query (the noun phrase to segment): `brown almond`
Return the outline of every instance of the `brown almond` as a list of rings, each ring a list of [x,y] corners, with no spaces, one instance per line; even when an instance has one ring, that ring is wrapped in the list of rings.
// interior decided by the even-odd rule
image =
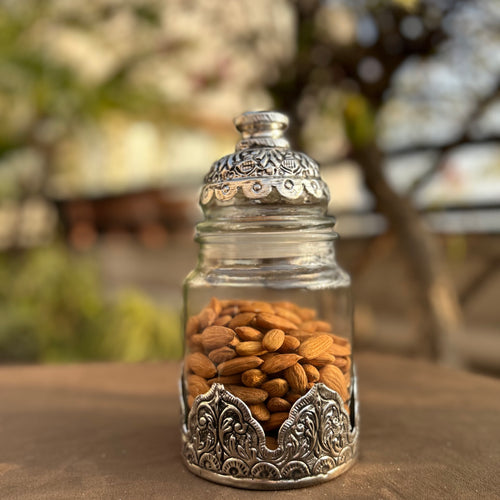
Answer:
[[[262,345],[264,349],[270,352],[274,352],[280,348],[284,342],[285,334],[283,330],[277,329],[270,329],[264,336],[262,341]]]
[[[293,330],[287,333],[290,335],[299,340],[299,342],[304,342],[304,341],[314,337],[316,333],[312,332],[307,332],[303,330]]]
[[[267,313],[261,313],[256,316],[255,321],[256,325],[261,328],[270,329],[279,329],[287,332],[291,330],[295,330],[299,327],[294,323],[289,320],[273,314]]]
[[[263,354],[267,352],[263,347],[262,343],[258,341],[246,341],[244,342],[239,342],[235,349],[237,353],[241,356],[259,355]]]
[[[277,413],[272,413],[270,417],[267,421],[262,424],[264,431],[271,431],[276,429],[279,428],[288,417],[288,412],[275,412]]]
[[[268,448],[270,450],[276,450],[278,447],[278,443],[277,439],[272,436],[266,436],[266,448]]]
[[[241,374],[241,380],[244,385],[250,387],[258,387],[262,385],[267,379],[267,375],[260,370],[256,368],[252,369],[246,371]]]
[[[319,370],[320,372],[320,382],[321,382],[331,389],[337,392],[342,398],[345,401],[350,397],[347,390],[346,381],[342,372],[338,367],[331,365],[327,365]]]
[[[243,312],[252,312],[257,313],[264,312],[273,313],[273,308],[269,303],[260,301],[254,301],[247,304],[240,306],[240,311]]]
[[[333,344],[329,347],[328,352],[333,355],[338,356],[349,356],[351,353],[351,349],[349,345],[345,345],[345,346],[337,344]]]
[[[238,306],[234,305],[230,305],[228,306],[223,308],[220,313],[220,316],[230,315],[232,317],[236,316],[240,311]]]
[[[275,378],[263,383],[261,387],[264,390],[268,393],[270,397],[282,397],[288,392],[289,388],[288,383],[285,379],[279,378]]]
[[[313,359],[309,359],[305,360],[309,363],[317,367],[320,367],[335,363],[335,359],[336,359],[334,355],[327,353],[325,353]]]
[[[300,364],[296,363],[288,368],[284,371],[284,375],[292,391],[302,394],[306,393],[308,380],[306,373],[304,369]]]
[[[223,315],[225,316],[220,316],[217,318],[216,319],[213,324],[217,326],[225,326],[231,321],[232,317],[233,316],[227,315]]]
[[[224,362],[218,365],[217,370],[220,375],[232,375],[237,373],[241,373],[250,369],[256,368],[263,364],[263,360],[256,356],[246,356],[242,357],[238,357]]]
[[[217,316],[220,315],[221,309],[222,311],[222,305],[220,301],[215,297],[212,297],[210,301],[209,306],[215,312]]]
[[[227,346],[233,340],[235,336],[235,332],[231,329],[226,327],[220,326],[209,326],[203,330],[202,334],[202,342],[203,346],[206,351],[211,351],[220,347]]]
[[[243,326],[235,328],[235,330],[240,340],[245,341],[262,341],[264,334],[258,330],[252,327],[248,326]]]
[[[300,345],[300,340],[297,338],[291,335],[286,335],[285,334],[283,343],[281,346],[278,350],[281,353],[290,353],[296,351],[296,350]]]
[[[195,334],[191,335],[187,340],[187,344],[188,346],[190,351],[195,352],[201,352],[203,349],[202,338],[201,334]]]
[[[215,363],[215,364],[219,364],[225,361],[232,359],[236,356],[236,352],[230,346],[224,346],[213,350],[208,354],[209,359]]]
[[[270,412],[269,411],[264,403],[259,403],[257,404],[251,404],[250,403],[249,408],[253,416],[253,417],[262,422],[265,421],[269,420],[270,416]]]
[[[289,391],[285,396],[285,399],[291,403],[293,405],[302,395],[293,391]]]
[[[304,321],[309,321],[313,320],[316,316],[316,312],[314,309],[308,308],[299,308],[296,312],[303,322]]]
[[[329,322],[318,320],[310,320],[304,322],[300,325],[302,330],[313,332],[321,331],[322,332],[330,332],[331,330],[331,326]]]
[[[295,312],[299,309],[297,305],[289,301],[276,301],[278,302],[273,302],[272,305],[274,307],[280,307]]]
[[[334,334],[333,333],[329,333],[329,334],[333,339],[335,341],[333,342],[337,344],[346,346],[349,345],[349,341],[345,338]]]
[[[273,397],[271,398],[270,398],[266,405],[268,410],[272,413],[277,412],[289,412],[289,411],[291,407],[292,406],[290,402],[285,399],[278,397]]]
[[[320,375],[319,370],[314,366],[310,364],[306,364],[302,365],[306,374],[309,383],[310,382],[314,382],[312,383],[319,381]]]
[[[198,316],[191,316],[186,322],[185,333],[186,331],[186,336],[189,337],[192,335],[196,334],[199,330],[199,320]]]
[[[233,375],[225,376],[221,376],[212,378],[207,381],[210,386],[214,384],[214,383],[227,384],[233,384],[237,385],[240,384],[241,380],[241,375],[239,374],[235,374]]]
[[[300,317],[291,310],[282,307],[276,306],[274,308],[274,313],[279,316],[290,321],[296,325],[300,325],[302,321]]]
[[[235,316],[234,317],[228,324],[228,327],[234,329],[238,327],[245,326],[249,325],[252,320],[254,319],[255,315],[255,313],[249,312],[243,312],[245,313],[240,313]]]
[[[333,361],[333,364],[338,367],[343,371],[344,371],[343,368],[345,368],[347,366],[348,362],[346,358],[344,357],[337,357],[336,355],[334,363]]]
[[[301,359],[300,355],[289,353],[291,354],[277,354],[271,358],[266,360],[261,367],[261,370],[267,373],[275,373],[284,370],[290,366],[291,366]]]
[[[264,402],[268,398],[268,393],[261,389],[248,387],[244,386],[234,385],[226,385],[225,388],[234,395],[246,403],[252,404],[256,404]]]
[[[199,375],[192,374],[187,377],[187,382],[188,390],[189,394],[195,397],[199,395],[207,392],[210,388],[210,387],[205,378],[199,376]]]
[[[197,352],[189,354],[186,358],[186,364],[187,368],[197,375],[198,375],[207,379],[212,377],[218,372],[214,364],[207,356],[202,353]]]
[[[202,310],[198,316],[199,318],[199,329],[202,330],[213,324],[213,323],[217,317],[217,315],[214,310],[209,307],[207,307]]]
[[[303,357],[309,360],[313,359],[326,352],[328,352],[329,348],[333,345],[333,340],[330,336],[325,334],[326,335],[319,335],[306,340],[302,343],[298,349],[298,353]]]

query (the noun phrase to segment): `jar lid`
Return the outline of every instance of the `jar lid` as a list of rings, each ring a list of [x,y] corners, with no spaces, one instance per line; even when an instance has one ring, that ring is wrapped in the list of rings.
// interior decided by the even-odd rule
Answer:
[[[288,126],[288,116],[275,111],[259,111],[255,112],[246,112],[234,119],[234,124],[242,136],[236,147],[235,152],[221,158],[213,164],[205,178],[200,198],[200,205],[204,208],[214,203],[219,204],[285,203],[327,205],[330,197],[327,185],[321,178],[318,164],[304,153],[291,150],[289,143],[283,135]]]

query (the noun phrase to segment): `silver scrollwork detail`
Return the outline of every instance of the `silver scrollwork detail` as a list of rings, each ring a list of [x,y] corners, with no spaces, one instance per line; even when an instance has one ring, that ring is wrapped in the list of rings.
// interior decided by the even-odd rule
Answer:
[[[283,424],[278,434],[278,447],[274,451],[266,447],[264,431],[259,423],[253,418],[247,405],[224,389],[223,385],[215,383],[207,393],[196,398],[186,420],[185,407],[183,403],[183,455],[188,468],[198,475],[217,482],[254,489],[280,489],[297,487],[327,480],[339,474],[351,466],[357,454],[358,431],[355,421],[357,417],[356,386],[354,379],[351,409],[354,413],[352,423],[339,394],[320,383],[316,384],[293,405],[288,418]]]
[[[245,148],[223,157],[213,164],[205,179],[205,184],[201,194],[200,201],[202,205],[208,204],[214,196],[219,201],[231,200],[240,190],[247,199],[261,199],[267,197],[273,189],[277,190],[282,197],[292,200],[296,200],[303,194],[308,194],[317,199],[329,200],[329,191],[325,182],[321,179],[318,164],[306,155],[298,152],[283,148]]]

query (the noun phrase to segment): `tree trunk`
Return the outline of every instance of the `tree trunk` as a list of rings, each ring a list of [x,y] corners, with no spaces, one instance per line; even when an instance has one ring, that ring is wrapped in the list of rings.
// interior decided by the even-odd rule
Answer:
[[[448,365],[461,366],[461,361],[458,352],[458,341],[463,329],[463,320],[457,295],[447,271],[444,257],[438,243],[408,199],[397,194],[388,183],[383,172],[383,156],[376,144],[372,143],[352,151],[352,155],[362,169],[367,186],[376,198],[377,208],[387,219],[398,240],[403,255],[414,282],[412,289],[415,293],[420,327],[419,335],[420,341],[418,352]]]

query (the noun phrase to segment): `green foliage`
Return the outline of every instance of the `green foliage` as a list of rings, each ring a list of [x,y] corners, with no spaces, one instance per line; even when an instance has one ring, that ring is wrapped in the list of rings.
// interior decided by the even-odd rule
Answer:
[[[375,140],[376,133],[375,124],[375,115],[368,102],[361,94],[347,94],[344,99],[344,110],[343,115],[346,134],[352,145],[356,148],[362,148]]]
[[[95,267],[86,259],[69,253],[61,247],[31,251],[21,256],[2,255],[0,259],[0,362],[54,362],[108,359],[130,361],[173,358],[179,358],[182,350],[178,314],[172,311],[161,310],[152,304],[145,295],[137,291],[125,292],[114,301],[106,300],[103,294]]]

